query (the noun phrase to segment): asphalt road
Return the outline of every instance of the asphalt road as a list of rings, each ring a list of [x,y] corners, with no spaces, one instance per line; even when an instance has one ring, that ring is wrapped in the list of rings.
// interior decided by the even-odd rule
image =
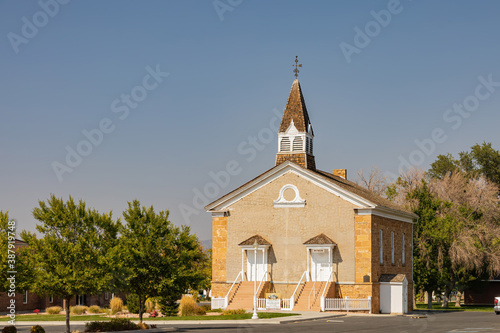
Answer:
[[[165,331],[182,332],[201,332],[205,333],[218,332],[247,333],[274,332],[309,332],[313,333],[324,332],[333,332],[337,333],[346,332],[387,332],[391,333],[404,332],[408,333],[419,332],[481,333],[500,332],[500,317],[491,312],[442,312],[429,314],[422,313],[418,315],[426,318],[413,318],[406,316],[362,316],[350,315],[336,318],[283,324],[263,325],[236,324],[220,325],[173,325],[159,325],[159,328],[165,328]],[[47,333],[64,333],[65,326],[59,326],[45,327]],[[72,325],[71,330],[83,331],[85,326],[79,325]],[[18,326],[18,332],[29,333],[29,327]]]

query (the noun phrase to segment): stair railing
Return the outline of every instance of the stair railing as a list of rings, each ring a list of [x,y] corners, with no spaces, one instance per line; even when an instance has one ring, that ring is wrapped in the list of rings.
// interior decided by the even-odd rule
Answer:
[[[321,297],[320,300],[321,311],[325,311],[325,295],[327,287],[329,283],[329,282],[333,282],[333,269],[331,269],[331,271],[327,280]]]
[[[303,279],[306,278],[308,271],[304,271],[304,272],[301,277],[290,299],[290,310],[293,310],[294,305],[295,301],[295,295]]]
[[[257,298],[257,294],[259,291],[261,287],[262,283],[264,280],[267,274],[269,274],[270,280],[271,278],[270,272],[266,270],[264,273],[262,278],[257,289],[255,291],[254,298]]]
[[[308,296],[308,309],[311,309],[311,301],[310,303],[311,294],[314,292],[315,295],[315,285],[317,281],[314,281],[313,285],[310,292]]]
[[[229,295],[230,295],[232,289],[238,280],[241,274],[241,279],[243,282],[243,276],[244,272],[242,271],[240,271],[234,281],[225,297],[224,305],[224,309],[227,308],[229,299]]]

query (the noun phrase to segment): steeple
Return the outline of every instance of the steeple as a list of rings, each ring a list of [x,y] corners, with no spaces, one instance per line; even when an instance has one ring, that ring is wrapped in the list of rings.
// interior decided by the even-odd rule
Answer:
[[[290,93],[280,126],[278,136],[278,152],[276,158],[276,166],[288,160],[298,164],[307,169],[315,170],[315,159],[313,153],[313,141],[314,135],[298,78],[293,81]]]

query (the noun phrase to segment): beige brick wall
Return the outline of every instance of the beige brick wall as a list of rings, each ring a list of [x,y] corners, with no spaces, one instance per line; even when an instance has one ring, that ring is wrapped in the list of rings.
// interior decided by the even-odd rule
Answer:
[[[212,296],[224,296],[241,269],[247,269],[246,258],[238,244],[258,233],[272,244],[267,256],[267,269],[271,272],[274,282],[273,291],[281,293],[283,297],[290,297],[306,267],[306,246],[302,243],[322,232],[338,244],[333,251],[334,280],[339,283],[336,288],[337,297],[364,298],[372,296],[372,311],[378,314],[380,306],[379,299],[380,287],[378,283],[381,274],[407,274],[408,284],[410,312],[413,294],[412,267],[412,224],[373,215],[355,215],[354,211],[355,205],[334,195],[293,173],[288,173],[275,180],[241,199],[228,208],[229,217],[213,217],[213,271]],[[300,197],[307,202],[304,208],[274,208],[273,201],[277,199],[281,188],[289,183],[298,187]],[[379,262],[379,229],[383,229],[384,263]],[[395,232],[395,264],[391,264],[391,231]],[[406,265],[401,264],[402,233],[405,233]]]
[[[243,198],[229,207],[230,215],[227,219],[227,281],[233,281],[242,267],[242,255],[239,243],[256,234],[260,234],[272,244],[268,257],[268,269],[272,274],[274,281],[287,282],[297,282],[306,268],[306,247],[303,243],[320,233],[324,233],[338,244],[333,253],[334,261],[334,270],[339,281],[354,281],[355,275],[354,252],[354,205],[330,193],[293,173],[288,173]],[[307,200],[304,208],[274,208],[273,201],[278,198],[280,189],[287,184],[292,184],[298,187],[301,198]],[[243,268],[246,270],[246,260]]]
[[[336,292],[337,298],[345,298],[346,296],[353,299],[365,299],[372,296],[372,283],[363,283],[357,284],[340,284],[336,285]]]

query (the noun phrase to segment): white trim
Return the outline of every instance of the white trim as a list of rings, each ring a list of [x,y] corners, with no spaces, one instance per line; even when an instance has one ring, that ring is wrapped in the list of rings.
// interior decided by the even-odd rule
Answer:
[[[223,210],[225,211],[212,211],[212,217],[224,217],[229,216],[229,211],[227,210]]]
[[[218,199],[205,207],[208,212],[212,212],[214,210],[225,210],[233,204],[250,194],[254,192],[280,177],[288,173],[292,173],[301,177],[309,181],[315,185],[357,206],[361,209],[366,208],[375,209],[376,205],[370,201],[347,190],[327,180],[323,179],[323,177],[307,169],[301,167],[290,161],[286,161],[278,166],[269,170],[257,178],[251,181],[245,185],[229,194]]]
[[[413,224],[413,219],[417,217],[413,214],[408,213],[389,208],[380,206],[377,206],[372,208],[354,208],[358,215],[376,215],[378,216],[396,220]]]
[[[287,129],[284,134],[280,133],[278,134],[281,135],[287,136],[291,135],[295,135],[299,134],[299,132],[295,126],[294,123],[293,119],[292,119],[290,124],[288,128]]]
[[[311,248],[320,249],[322,248],[327,249],[329,248],[332,249],[337,245],[335,244],[305,244],[307,249]]]
[[[245,250],[254,250],[254,249],[253,245],[239,245],[240,247],[241,248]],[[263,250],[263,249],[267,250],[270,246],[271,245],[263,245],[259,244],[258,250]]]
[[[275,208],[299,208],[304,207],[306,203],[304,199],[301,198],[299,192],[298,188],[294,185],[290,184],[286,184],[280,190],[278,199],[274,201],[273,202]],[[293,200],[287,201],[284,197],[284,193],[287,189],[291,189],[295,192],[295,196]]]

